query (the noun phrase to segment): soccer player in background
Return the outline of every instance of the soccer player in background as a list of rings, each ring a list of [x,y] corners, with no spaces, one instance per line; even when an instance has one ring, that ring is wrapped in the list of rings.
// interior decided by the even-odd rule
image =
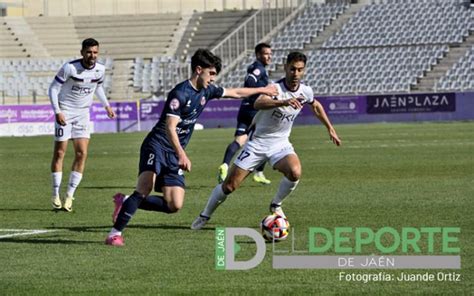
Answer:
[[[95,39],[89,38],[82,41],[81,58],[64,64],[56,75],[49,88],[48,92],[50,101],[55,114],[55,137],[54,150],[51,167],[52,175],[52,207],[57,210],[62,208],[68,212],[72,211],[72,204],[76,190],[82,178],[86,160],[90,136],[90,110],[94,93],[103,105],[109,118],[114,118],[115,114],[109,104],[102,86],[105,76],[105,66],[97,62],[99,51],[99,43]],[[63,172],[63,162],[69,139],[72,139],[75,155],[65,197],[62,201],[59,194]]]
[[[168,213],[174,213],[183,207],[185,192],[185,181],[183,171],[191,171],[191,162],[186,154],[185,149],[192,135],[196,121],[209,101],[215,98],[228,97],[239,98],[246,97],[256,94],[277,95],[276,87],[272,85],[258,88],[244,88],[226,89],[212,84],[221,69],[221,59],[208,50],[200,49],[195,52],[191,60],[192,75],[190,79],[182,82],[175,86],[168,95],[163,111],[158,122],[143,141],[140,151],[139,170],[139,175],[135,191],[128,197],[118,192],[114,197],[115,209],[113,215],[114,225],[106,239],[105,243],[109,245],[120,246],[124,245],[122,232],[138,208],[146,210]],[[153,189],[158,192],[163,192],[162,196],[149,196]]]
[[[225,179],[227,175],[229,165],[234,156],[237,152],[245,143],[248,137],[248,130],[257,111],[253,106],[255,101],[259,95],[257,94],[244,99],[241,103],[237,118],[237,125],[234,137],[234,141],[230,143],[227,147],[224,155],[223,162],[219,167],[218,172],[218,182],[222,183]],[[247,74],[245,78],[244,87],[261,87],[269,84],[269,79],[266,68],[271,62],[272,53],[271,46],[265,43],[258,43],[255,48],[255,52],[256,58],[255,62],[248,66],[247,70]],[[265,163],[262,163],[262,165],[256,168],[253,180],[262,184],[269,184],[272,182],[267,179],[263,173]]]
[[[300,82],[305,71],[306,57],[303,53],[293,52],[288,55],[285,67],[285,77],[277,82],[279,95],[274,97],[263,95],[256,100],[254,106],[259,110],[254,119],[254,123],[249,134],[249,140],[235,160],[228,176],[222,184],[218,184],[212,192],[204,209],[191,225],[191,229],[200,229],[206,224],[217,207],[226,200],[227,196],[237,189],[246,177],[256,168],[267,161],[277,170],[283,174],[279,187],[270,204],[270,212],[285,217],[281,205],[285,198],[296,188],[301,176],[301,166],[300,161],[289,139],[294,120],[301,110],[304,104],[308,104],[316,116],[325,126],[333,143],[339,146],[341,141],[326,114],[322,106],[313,96],[313,90],[308,86]]]

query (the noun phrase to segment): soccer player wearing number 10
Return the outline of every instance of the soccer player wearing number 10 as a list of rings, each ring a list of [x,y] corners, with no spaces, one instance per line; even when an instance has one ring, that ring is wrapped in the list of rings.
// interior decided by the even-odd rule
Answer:
[[[51,166],[53,191],[52,196],[52,207],[57,210],[62,208],[68,212],[72,211],[72,203],[75,191],[81,180],[85,165],[90,135],[90,109],[95,92],[105,109],[109,118],[114,118],[115,114],[108,102],[102,85],[105,77],[105,66],[96,62],[99,54],[99,43],[95,39],[89,38],[82,41],[81,58],[64,64],[55,77],[49,88],[49,96],[55,115],[55,140],[53,157]],[[65,198],[61,201],[59,193],[62,175],[63,162],[69,139],[72,139],[75,152],[75,156]]]
[[[274,97],[262,95],[255,101],[254,106],[258,111],[254,118],[248,141],[234,162],[229,174],[223,183],[216,186],[212,192],[204,209],[191,225],[191,229],[200,229],[204,227],[217,207],[226,200],[227,196],[237,189],[246,177],[255,169],[264,162],[269,161],[273,168],[281,172],[283,176],[278,189],[270,204],[270,212],[279,216],[286,217],[281,206],[283,201],[296,187],[301,176],[301,163],[289,139],[293,123],[304,104],[308,104],[316,116],[325,126],[333,143],[339,146],[341,141],[326,114],[321,104],[313,98],[313,92],[310,87],[300,82],[305,71],[306,57],[303,53],[293,52],[288,55],[285,67],[285,77],[278,82],[277,86],[279,95]]]
[[[257,88],[244,88],[226,89],[212,84],[221,68],[221,60],[207,49],[198,49],[191,59],[191,78],[176,85],[168,95],[163,111],[158,122],[143,141],[140,151],[139,174],[135,191],[127,197],[120,193],[114,195],[115,209],[113,215],[114,225],[105,241],[106,245],[119,246],[124,245],[122,232],[138,208],[145,210],[169,213],[175,213],[183,206],[185,193],[185,183],[183,171],[191,171],[191,163],[185,151],[194,129],[195,123],[207,104],[212,99],[224,97],[241,98],[257,94],[278,95],[277,88],[273,85]],[[163,196],[149,195],[153,189],[158,192],[162,192]]]

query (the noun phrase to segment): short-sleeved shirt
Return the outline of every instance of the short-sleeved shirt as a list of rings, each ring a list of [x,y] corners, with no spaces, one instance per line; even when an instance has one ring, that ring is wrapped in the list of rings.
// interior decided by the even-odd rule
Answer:
[[[77,59],[64,64],[54,78],[58,83],[62,84],[62,86],[58,96],[59,107],[63,110],[70,110],[76,113],[83,113],[88,112],[93,100],[94,93],[98,85],[103,83],[105,76],[105,66],[97,62],[92,68],[87,68],[81,63],[82,59]]]
[[[269,109],[261,110],[255,115],[252,128],[253,130],[250,134],[250,140],[265,143],[276,143],[287,140],[291,132],[292,126],[296,117],[300,113],[301,109],[295,109],[290,106],[285,106]],[[312,104],[314,100],[313,90],[308,86],[302,83],[301,83],[296,91],[289,90],[283,78],[277,82],[277,87],[279,94],[273,99],[278,100],[286,100],[292,98],[301,98],[301,103],[303,104],[307,103]]]
[[[212,84],[207,87],[200,90],[195,89],[189,80],[187,80],[180,83],[169,93],[162,113],[158,122],[150,132],[148,138],[158,141],[161,147],[166,151],[175,152],[168,138],[166,130],[166,117],[171,116],[179,118],[179,122],[176,127],[179,140],[184,150],[188,143],[194,130],[195,123],[209,101],[218,98],[223,97],[225,92],[224,88]]]
[[[269,78],[266,70],[264,64],[257,60],[247,68],[247,74],[245,80],[244,87],[249,87],[253,88],[258,87],[266,87],[269,83]],[[259,96],[259,93],[242,100],[241,109],[244,108],[254,110],[253,105],[255,101]]]

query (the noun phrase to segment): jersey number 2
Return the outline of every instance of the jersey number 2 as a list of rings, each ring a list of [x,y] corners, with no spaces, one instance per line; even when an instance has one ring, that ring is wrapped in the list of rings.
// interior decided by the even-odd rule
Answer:
[[[148,165],[153,165],[155,156],[153,153],[150,153],[149,156],[149,158],[147,162]]]

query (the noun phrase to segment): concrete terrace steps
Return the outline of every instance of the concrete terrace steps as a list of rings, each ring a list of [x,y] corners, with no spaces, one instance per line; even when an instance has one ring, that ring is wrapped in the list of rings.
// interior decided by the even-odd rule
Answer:
[[[439,63],[433,67],[431,71],[428,71],[424,77],[413,87],[414,90],[423,91],[432,91],[437,81],[446,74],[447,71],[452,68],[455,63],[474,45],[474,34],[472,31],[471,33],[462,44],[458,47],[450,47],[449,51],[445,57],[439,61]]]

